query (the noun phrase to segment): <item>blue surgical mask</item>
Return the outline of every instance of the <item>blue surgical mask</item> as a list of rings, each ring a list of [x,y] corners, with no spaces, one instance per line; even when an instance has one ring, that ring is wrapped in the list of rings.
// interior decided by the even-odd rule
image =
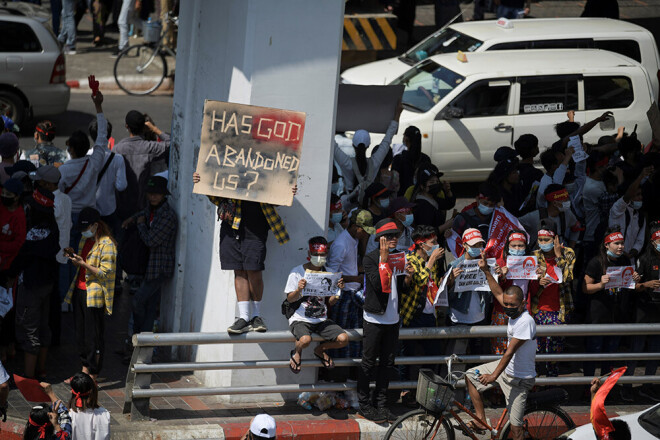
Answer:
[[[525,249],[519,249],[509,248],[509,255],[514,256],[524,256],[525,254]]]
[[[334,182],[336,183],[332,183],[331,188],[331,193],[338,195],[340,194],[340,192],[341,186],[339,182]]]
[[[439,244],[437,244],[433,246],[432,245],[431,249],[426,251],[428,256],[432,256],[431,255],[435,250],[439,248]]]
[[[483,215],[489,215],[495,210],[493,209],[495,208],[484,205],[480,202],[478,204],[478,208],[479,212]]]
[[[414,215],[412,214],[407,214],[402,222],[404,226],[411,226],[414,220]]]
[[[82,231],[81,234],[84,238],[92,238],[94,236],[94,232],[88,229],[89,230]]]
[[[657,243],[654,245],[657,252],[660,252],[660,242],[658,243]]]
[[[571,204],[571,202],[569,201],[566,201],[562,202],[560,207],[558,207],[559,211],[561,212],[565,212],[569,210],[570,210]]]
[[[613,259],[618,259],[619,257],[618,255],[608,249],[606,252],[608,257],[612,258]]]
[[[475,258],[481,256],[481,252],[483,251],[483,248],[473,248],[471,247],[467,249],[468,254],[473,258]]]
[[[380,199],[379,202],[380,207],[384,209],[386,209],[389,207],[390,201],[389,199]]]
[[[342,212],[334,212],[336,213],[332,213],[331,216],[330,220],[333,224],[337,224],[341,222],[343,216]]]
[[[631,204],[633,210],[639,210],[642,208],[643,204],[643,202],[641,201],[633,201]]]
[[[542,243],[544,244],[539,243],[539,247],[543,252],[547,252],[551,251],[554,247],[554,243],[552,242],[548,243]]]

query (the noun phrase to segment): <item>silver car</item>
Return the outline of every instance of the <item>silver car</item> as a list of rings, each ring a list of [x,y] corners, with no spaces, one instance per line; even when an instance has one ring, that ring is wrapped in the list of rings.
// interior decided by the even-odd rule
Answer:
[[[54,115],[66,111],[70,97],[70,90],[66,83],[66,74],[65,59],[60,46],[51,31],[34,18],[4,13],[0,13],[0,49],[0,113],[9,116],[18,124],[32,116]]]

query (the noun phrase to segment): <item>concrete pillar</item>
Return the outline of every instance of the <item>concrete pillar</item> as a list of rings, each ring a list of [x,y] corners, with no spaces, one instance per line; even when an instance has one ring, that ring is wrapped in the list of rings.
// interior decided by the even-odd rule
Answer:
[[[219,224],[216,220],[215,208],[205,197],[192,194],[191,176],[197,161],[204,99],[209,99],[302,111],[308,113],[298,182],[299,190],[292,207],[278,208],[292,239],[281,247],[270,233],[264,278],[265,288],[262,313],[270,330],[287,330],[288,325],[280,310],[286,278],[291,267],[305,262],[307,238],[324,234],[327,222],[336,98],[343,24],[343,0],[188,0],[181,8],[174,101],[170,179],[173,205],[179,214],[180,226],[177,247],[177,273],[164,293],[162,310],[164,331],[181,332],[197,331],[224,332],[236,317],[233,273],[220,270],[218,251]],[[183,347],[175,351],[179,358],[197,361],[255,359],[287,359],[290,347],[282,344],[258,345],[239,344],[235,346],[202,346],[198,348]],[[201,372],[197,375],[209,386],[235,386],[313,381],[316,373],[312,368],[295,377],[288,369],[275,372],[271,370],[246,370],[234,372]],[[241,399],[263,400],[262,397],[245,396]]]

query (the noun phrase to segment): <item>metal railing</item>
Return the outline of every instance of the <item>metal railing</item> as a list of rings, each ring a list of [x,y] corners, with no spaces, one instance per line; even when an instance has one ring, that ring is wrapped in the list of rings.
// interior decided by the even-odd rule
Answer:
[[[151,373],[216,370],[265,369],[288,368],[289,360],[251,360],[241,361],[152,363],[153,348],[163,346],[183,346],[213,344],[294,343],[296,339],[287,331],[263,333],[247,333],[230,337],[227,333],[141,333],[133,336],[134,349],[126,380],[124,413],[131,413],[131,421],[147,420],[149,416],[149,398],[156,397],[228,395],[248,394],[293,393],[308,391],[346,391],[356,388],[352,383],[289,384],[237,387],[151,388]],[[537,337],[550,336],[579,337],[605,335],[631,336],[636,335],[660,335],[660,324],[587,324],[581,325],[537,326]],[[400,329],[399,340],[409,340],[506,337],[506,326],[458,326],[452,327],[418,328]],[[660,359],[660,353],[562,353],[558,354],[538,354],[535,362],[614,361],[647,360]],[[449,356],[407,356],[395,358],[395,365],[415,365],[444,364]],[[568,377],[536,378],[537,385],[572,385],[589,384],[592,377]],[[462,355],[459,363],[476,364],[493,361],[502,357],[495,355]],[[648,376],[626,376],[619,379],[619,383],[660,383],[660,375]],[[397,381],[389,383],[391,389],[416,388],[416,381]],[[358,366],[361,359],[334,359],[337,367]],[[362,340],[362,329],[346,330],[350,341]],[[321,360],[305,360],[305,368],[322,368]],[[322,339],[315,334],[313,341],[322,343]],[[458,386],[464,386],[464,381],[459,381]]]

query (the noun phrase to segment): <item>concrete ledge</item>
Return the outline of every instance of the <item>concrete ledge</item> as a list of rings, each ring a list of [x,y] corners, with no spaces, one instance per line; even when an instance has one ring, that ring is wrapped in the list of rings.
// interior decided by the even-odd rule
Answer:
[[[135,425],[111,426],[111,440],[186,440],[184,439],[224,440],[225,438],[222,427],[215,425],[196,426],[174,425],[160,425],[148,422],[144,422]]]

